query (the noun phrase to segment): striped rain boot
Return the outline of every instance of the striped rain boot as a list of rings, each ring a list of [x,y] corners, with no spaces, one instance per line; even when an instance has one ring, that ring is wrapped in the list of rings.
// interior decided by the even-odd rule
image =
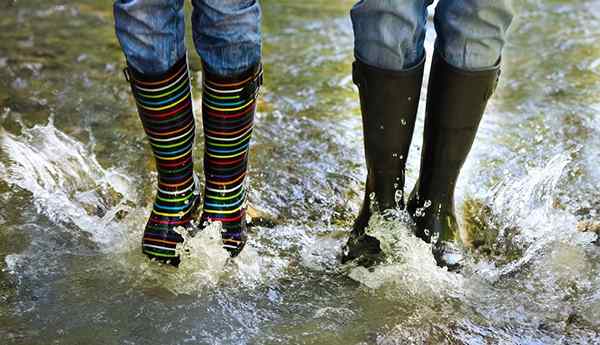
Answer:
[[[194,145],[195,127],[192,105],[191,88],[186,56],[164,74],[155,76],[143,75],[129,66],[125,71],[132,88],[141,121],[152,148],[158,172],[158,188],[152,211],[144,232],[142,244],[144,253],[150,257],[177,266],[181,260],[175,250],[178,243],[184,242],[180,232],[193,226],[192,221],[197,216],[196,212],[199,208],[199,187],[193,168],[192,150]]]
[[[247,239],[245,212],[246,191],[245,180],[248,163],[248,153],[252,130],[258,92],[262,82],[262,66],[258,65],[240,76],[235,78],[224,78],[215,76],[205,71],[203,85],[202,108],[205,143],[204,164],[205,181],[204,202],[202,219],[204,226],[208,222],[217,221],[221,222],[223,228],[222,233],[224,248],[228,250],[232,256],[236,256],[243,248]]]

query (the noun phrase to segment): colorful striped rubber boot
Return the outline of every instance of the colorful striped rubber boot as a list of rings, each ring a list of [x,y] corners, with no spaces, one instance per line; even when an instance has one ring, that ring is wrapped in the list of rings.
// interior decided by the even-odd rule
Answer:
[[[176,266],[181,262],[175,247],[184,240],[180,232],[192,227],[199,208],[199,191],[197,179],[194,172],[192,153],[195,135],[195,126],[192,105],[191,88],[186,56],[163,75],[150,76],[139,73],[129,66],[126,70],[126,76],[130,82],[140,118],[151,145],[158,173],[158,187],[152,211],[144,231],[142,244],[144,253],[150,257]]]
[[[204,72],[202,104],[204,134],[205,140],[204,165],[205,180],[204,200],[202,220],[204,225],[217,220],[222,223],[222,235],[224,248],[228,250],[233,257],[240,253],[246,242],[246,222],[245,213],[246,191],[245,180],[248,164],[248,153],[253,127],[253,123],[258,92],[262,82],[262,67],[258,65],[242,75],[234,78],[223,78]]]

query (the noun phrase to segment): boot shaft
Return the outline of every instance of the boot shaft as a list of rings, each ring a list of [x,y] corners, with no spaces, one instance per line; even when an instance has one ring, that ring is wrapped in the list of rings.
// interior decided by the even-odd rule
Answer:
[[[159,179],[159,190],[176,190],[188,188],[193,182],[193,164],[192,153],[195,137],[195,127],[192,103],[191,88],[186,57],[179,61],[168,71],[161,75],[151,76],[142,74],[129,67],[127,73],[138,110],[139,116],[151,146],[155,160]]]
[[[375,193],[380,210],[403,205],[402,197],[398,199],[397,192],[403,193],[405,177],[405,165],[412,137],[420,97],[424,64],[424,59],[414,67],[401,71],[390,71],[367,65],[357,59],[353,65],[353,80],[359,89],[363,126],[365,155],[368,173],[366,189],[366,194]]]
[[[495,89],[500,73],[499,64],[489,69],[478,71],[468,71],[459,69],[448,64],[436,51],[432,63],[428,87],[426,115],[425,117],[421,164],[418,189],[424,197],[451,203],[457,178],[471,148],[488,101]]]
[[[246,190],[245,181],[248,165],[248,154],[253,128],[257,96],[262,80],[262,68],[259,64],[240,76],[228,78],[217,77],[205,71],[203,83],[202,109],[205,144],[204,159],[204,171],[206,179],[203,214],[202,221],[220,221],[225,231],[223,235],[225,248],[229,249],[235,256],[245,242],[245,212]]]

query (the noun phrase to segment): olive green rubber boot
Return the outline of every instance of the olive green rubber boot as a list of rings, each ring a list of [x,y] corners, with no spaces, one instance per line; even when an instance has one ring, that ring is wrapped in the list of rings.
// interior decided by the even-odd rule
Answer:
[[[463,259],[462,252],[459,248],[459,229],[455,214],[454,191],[457,178],[475,139],[478,127],[488,101],[495,89],[500,72],[499,63],[488,69],[476,71],[463,70],[449,65],[439,53],[435,51],[429,79],[420,172],[419,178],[409,198],[407,208],[417,226],[417,236],[428,242],[434,242],[433,253],[438,265],[447,267],[451,270],[460,268]]]
[[[413,67],[400,71],[386,70],[367,65],[357,59],[353,65],[353,80],[359,89],[363,126],[365,155],[368,174],[366,180],[364,200],[359,214],[355,221],[350,238],[343,250],[342,263],[361,257],[358,264],[369,265],[376,262],[381,252],[379,240],[364,233],[372,213],[404,207],[403,192],[405,177],[405,165],[412,137],[420,97],[425,59]]]

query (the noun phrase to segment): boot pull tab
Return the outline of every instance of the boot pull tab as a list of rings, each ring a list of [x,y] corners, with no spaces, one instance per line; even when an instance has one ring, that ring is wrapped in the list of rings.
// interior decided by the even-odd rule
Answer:
[[[124,67],[126,68],[123,68],[123,73],[127,82],[131,82],[130,79],[130,73],[128,67]]]

